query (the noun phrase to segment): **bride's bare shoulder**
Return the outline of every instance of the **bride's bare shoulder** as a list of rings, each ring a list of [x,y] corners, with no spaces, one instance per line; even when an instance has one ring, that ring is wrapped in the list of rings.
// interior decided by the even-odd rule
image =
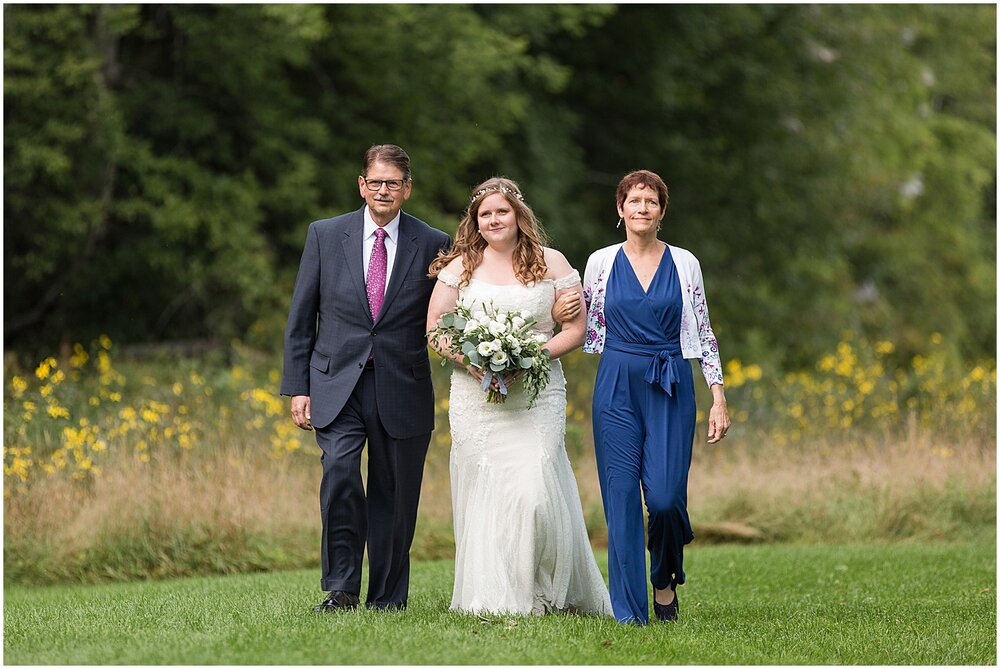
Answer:
[[[463,270],[463,260],[461,254],[452,259],[444,269],[446,271],[454,275],[458,276],[462,274]]]
[[[543,247],[544,258],[547,269],[546,278],[553,279],[562,278],[572,271],[572,266],[561,252],[553,248]]]

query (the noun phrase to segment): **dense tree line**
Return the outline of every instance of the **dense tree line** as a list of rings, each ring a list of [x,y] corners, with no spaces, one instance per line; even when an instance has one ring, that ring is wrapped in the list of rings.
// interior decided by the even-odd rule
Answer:
[[[121,342],[234,337],[276,349],[307,223],[358,207],[359,156],[372,143],[397,142],[412,154],[415,188],[407,210],[452,232],[473,184],[499,172],[518,180],[555,242],[581,270],[591,249],[620,239],[612,192],[622,173],[640,166],[660,172],[672,190],[663,237],[699,255],[723,352],[782,366],[804,364],[848,331],[895,341],[901,354],[919,350],[930,333],[939,331],[962,356],[991,355],[995,348],[996,300],[996,19],[994,6],[396,5],[9,5],[4,7],[4,345],[24,350],[106,333]]]

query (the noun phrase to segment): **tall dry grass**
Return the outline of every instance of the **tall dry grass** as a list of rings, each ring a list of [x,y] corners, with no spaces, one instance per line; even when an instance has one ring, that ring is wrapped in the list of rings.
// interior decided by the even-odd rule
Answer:
[[[5,501],[5,571],[8,579],[45,582],[178,576],[204,572],[225,573],[318,565],[318,458],[298,457],[278,461],[254,447],[230,444],[208,456],[188,456],[151,464],[125,460],[105,467],[104,474],[84,485],[65,477],[47,477]],[[825,445],[795,452],[737,438],[722,447],[696,444],[689,484],[689,507],[697,543],[725,541],[772,541],[827,542],[966,540],[996,532],[995,450],[975,441],[943,444],[918,433],[907,437]],[[425,471],[418,530],[413,552],[415,559],[450,558],[453,554],[450,490],[445,449],[431,451]],[[588,529],[595,547],[605,546],[607,538],[594,459],[589,451],[574,462]]]
[[[275,370],[240,359],[227,365],[191,361],[111,363],[105,355],[102,369],[88,377],[86,365],[50,364],[42,380],[14,370],[5,391],[4,579],[37,582],[146,578],[317,566],[319,538],[318,489],[320,476],[319,451],[309,434],[289,431],[284,401],[274,396]],[[790,427],[775,408],[753,396],[761,389],[752,371],[726,389],[736,421],[728,439],[716,445],[704,444],[704,425],[699,426],[689,484],[689,508],[698,544],[716,541],[785,541],[808,542],[961,540],[996,535],[995,368],[978,366],[955,375],[954,385],[979,388],[974,410],[959,426],[913,404],[874,422],[857,417],[850,426],[803,430],[799,415]],[[434,372],[440,414],[426,464],[414,559],[445,558],[453,556],[447,428],[447,369]],[[577,354],[566,360],[569,389],[567,448],[577,476],[588,530],[596,547],[607,541],[590,429],[589,395],[595,359]],[[927,387],[945,398],[952,391],[943,377]],[[68,370],[61,384],[42,391],[56,369]],[[823,394],[823,379],[808,381]],[[816,406],[830,405],[820,394]]]

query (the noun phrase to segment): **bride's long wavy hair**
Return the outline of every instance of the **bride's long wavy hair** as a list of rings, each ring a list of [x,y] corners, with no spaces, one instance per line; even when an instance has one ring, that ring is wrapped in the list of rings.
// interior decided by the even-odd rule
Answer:
[[[468,285],[474,271],[481,264],[487,241],[479,232],[478,211],[483,200],[490,195],[498,193],[510,204],[516,216],[518,235],[513,257],[513,267],[516,278],[525,286],[544,279],[547,269],[544,259],[543,247],[547,242],[547,237],[531,208],[524,202],[519,186],[512,180],[505,177],[493,177],[475,187],[469,206],[457,228],[454,243],[447,252],[442,251],[430,265],[429,276],[435,277],[456,257],[462,256],[463,271],[459,284],[460,288]]]

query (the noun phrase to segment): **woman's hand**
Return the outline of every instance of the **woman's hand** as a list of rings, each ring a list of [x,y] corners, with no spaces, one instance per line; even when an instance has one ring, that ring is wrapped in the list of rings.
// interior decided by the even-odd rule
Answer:
[[[708,425],[708,443],[713,444],[726,437],[727,432],[731,424],[728,414],[727,405],[722,385],[716,384],[712,386],[714,401],[709,414]]]
[[[574,291],[567,291],[558,297],[553,305],[552,314],[553,321],[559,323],[565,323],[574,320],[581,311],[583,302],[581,293]]]
[[[483,371],[470,364],[464,365],[465,369],[479,382],[481,383],[485,375]],[[455,363],[461,365],[460,361]]]
[[[503,375],[504,384],[508,390],[512,388],[519,380],[522,377],[526,370],[517,370],[512,372],[505,372]]]

